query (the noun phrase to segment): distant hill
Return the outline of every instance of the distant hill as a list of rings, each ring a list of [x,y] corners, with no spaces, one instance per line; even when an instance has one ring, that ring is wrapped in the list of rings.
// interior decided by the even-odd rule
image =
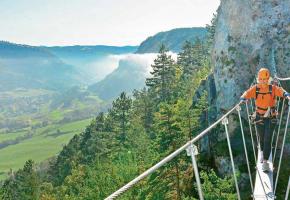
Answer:
[[[6,91],[15,89],[20,88],[30,88],[35,89],[39,88],[53,90],[60,90],[68,88],[74,85],[80,84],[80,75],[74,67],[63,62],[59,58],[48,51],[44,49],[37,47],[25,45],[21,45],[2,41],[0,41],[0,91]]]
[[[141,43],[136,53],[157,53],[159,50],[161,44],[164,43],[169,49],[169,50],[177,53],[181,50],[182,46],[186,40],[193,42],[194,42],[197,37],[202,40],[205,39],[207,33],[206,28],[200,27],[195,27],[193,28],[179,28],[168,31],[157,33],[156,35],[149,37],[144,41]]]
[[[132,92],[132,90],[136,89],[140,89],[145,86],[145,78],[149,76],[149,67],[155,56],[154,54],[138,55],[131,54],[124,58],[120,60],[118,68],[108,75],[101,81],[97,83],[90,86],[89,90],[93,92],[102,99],[109,100],[114,98],[124,91],[128,93]]]
[[[138,46],[119,46],[121,47],[115,46],[107,46],[103,45],[87,46],[76,45],[74,46],[57,46],[47,47],[43,46],[42,48],[48,50],[61,58],[67,58],[72,59],[71,56],[75,56],[80,58],[85,56],[86,57],[94,56],[99,55],[115,54],[119,54],[130,53],[136,51],[138,48]]]
[[[145,86],[145,80],[149,75],[150,66],[149,62],[153,62],[154,58],[156,58],[159,50],[161,44],[164,43],[170,51],[177,53],[181,50],[182,46],[186,40],[194,42],[198,38],[202,40],[206,39],[206,33],[207,33],[205,28],[178,28],[165,32],[161,32],[149,38],[142,42],[138,49],[135,53],[135,56],[128,57],[122,60],[120,60],[118,68],[108,75],[102,80],[90,86],[89,90],[95,93],[102,99],[106,100],[111,99],[116,97],[123,91],[130,93],[134,89],[139,89]]]
[[[58,46],[52,47],[42,47],[43,49],[48,51],[58,57],[64,62],[75,67],[79,73],[86,77],[84,81],[88,85],[99,81],[114,70],[118,64],[117,60],[110,57],[113,55],[119,55],[131,53],[135,52],[139,46],[121,46],[123,47],[98,45],[94,46],[82,46],[76,45],[78,46],[66,46],[62,47]]]

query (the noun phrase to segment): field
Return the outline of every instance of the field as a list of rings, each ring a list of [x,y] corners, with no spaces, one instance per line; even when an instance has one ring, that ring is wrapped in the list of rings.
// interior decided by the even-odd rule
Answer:
[[[34,133],[31,138],[21,141],[17,144],[10,145],[4,148],[0,149],[0,181],[7,177],[7,173],[9,169],[16,170],[22,167],[25,162],[29,159],[31,159],[38,163],[44,160],[57,154],[68,141],[76,134],[80,134],[85,128],[90,123],[91,119],[87,119],[63,124],[56,124],[36,129]],[[18,137],[23,136],[28,133],[28,129],[16,132],[10,133],[5,133],[0,134],[0,142],[17,138]]]

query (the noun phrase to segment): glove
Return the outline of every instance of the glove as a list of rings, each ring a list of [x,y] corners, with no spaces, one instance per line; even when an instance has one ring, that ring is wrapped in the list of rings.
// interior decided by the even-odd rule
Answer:
[[[247,102],[247,99],[243,97],[240,97],[240,102],[244,102],[243,103]]]
[[[285,91],[284,95],[289,101],[290,99],[290,93],[286,92]]]

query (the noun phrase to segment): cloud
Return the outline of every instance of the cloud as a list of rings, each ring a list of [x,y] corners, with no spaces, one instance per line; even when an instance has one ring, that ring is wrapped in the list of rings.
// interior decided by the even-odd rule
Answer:
[[[133,70],[139,74],[144,77],[148,77],[151,76],[150,71],[152,71],[152,67],[150,66],[154,63],[154,59],[156,59],[158,54],[157,53],[153,53],[137,54],[129,53],[131,54],[114,54],[108,55],[99,59],[94,60],[94,61],[87,64],[84,68],[86,71],[88,77],[87,82],[88,80],[88,84],[90,84],[103,80],[106,76],[110,74],[116,70],[123,68],[127,68],[126,70],[128,71]],[[177,54],[176,54],[172,52],[167,53],[172,56],[172,57],[176,62],[177,58]]]
[[[138,68],[137,70],[143,71],[146,76],[148,76],[150,75],[150,71],[152,71],[152,69],[151,65],[154,64],[154,59],[156,59],[158,55],[157,53],[146,53],[144,54],[129,54],[115,55],[111,55],[109,56],[112,60],[120,62],[119,63],[119,67],[121,62],[126,63],[127,63],[136,67],[137,68]],[[169,55],[171,55],[172,59],[176,61],[177,59],[177,54],[172,52],[168,52]]]

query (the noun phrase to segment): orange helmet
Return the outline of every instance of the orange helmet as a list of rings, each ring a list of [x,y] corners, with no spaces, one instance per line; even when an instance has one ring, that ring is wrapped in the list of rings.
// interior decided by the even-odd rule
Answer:
[[[258,73],[258,82],[265,81],[269,81],[270,77],[270,71],[269,70],[265,68],[261,68]]]

